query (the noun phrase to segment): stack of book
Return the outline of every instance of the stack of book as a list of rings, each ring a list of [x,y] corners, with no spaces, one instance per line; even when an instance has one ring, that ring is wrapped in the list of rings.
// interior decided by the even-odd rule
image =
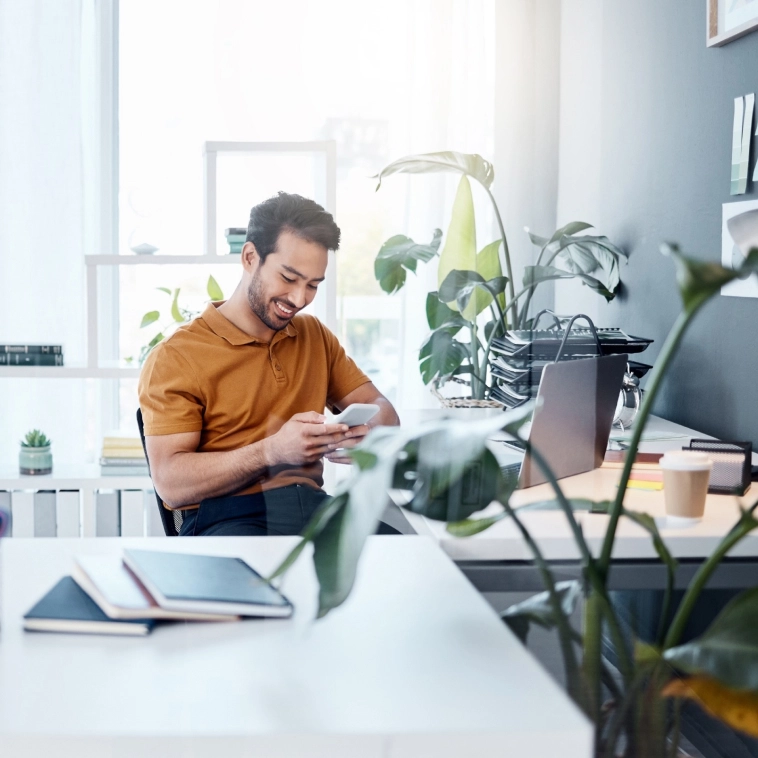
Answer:
[[[247,230],[246,228],[227,228],[225,231],[225,235],[227,242],[229,245],[229,254],[237,254],[241,253],[246,240]]]
[[[61,345],[15,344],[0,344],[0,366],[63,366],[63,354]]]
[[[149,475],[148,466],[140,438],[128,435],[116,433],[112,435],[104,437],[101,458],[100,457],[101,474],[105,476],[121,476],[126,475],[145,476]]]
[[[28,631],[109,634],[139,636],[148,635],[160,621],[235,621],[244,616],[286,618],[292,615],[293,605],[241,558],[126,549],[122,557],[109,555],[84,555],[76,557],[71,575],[63,577],[24,617],[24,629]]]

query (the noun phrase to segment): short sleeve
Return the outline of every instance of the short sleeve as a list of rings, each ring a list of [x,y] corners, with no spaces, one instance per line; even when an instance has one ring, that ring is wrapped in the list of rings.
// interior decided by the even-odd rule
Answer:
[[[138,392],[146,436],[202,431],[205,403],[196,377],[189,362],[182,356],[181,352],[168,343],[157,345],[147,358],[140,375]]]
[[[326,344],[326,352],[329,375],[327,394],[327,402],[330,407],[335,403],[341,400],[358,387],[371,381],[366,375],[346,353],[336,336],[327,328],[319,322],[324,340]]]

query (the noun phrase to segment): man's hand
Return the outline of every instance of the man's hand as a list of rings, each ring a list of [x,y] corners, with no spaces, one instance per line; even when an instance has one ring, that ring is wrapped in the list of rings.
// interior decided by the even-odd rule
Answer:
[[[265,440],[266,448],[266,461],[270,467],[284,464],[297,465],[305,465],[314,463],[324,456],[342,445],[350,434],[349,427],[343,424],[324,424],[325,416],[315,412],[297,413],[282,426],[278,432]]]
[[[349,464],[353,461],[345,451],[356,447],[364,438],[370,430],[369,425],[365,424],[349,428],[345,435],[346,440],[335,450],[326,454],[326,459],[334,463]]]

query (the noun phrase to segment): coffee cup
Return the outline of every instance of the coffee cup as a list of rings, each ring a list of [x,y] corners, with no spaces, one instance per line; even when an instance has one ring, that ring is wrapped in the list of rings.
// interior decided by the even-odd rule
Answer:
[[[713,462],[705,453],[695,451],[680,450],[666,452],[659,460],[663,475],[665,508],[668,522],[684,524],[693,523],[703,516],[709,480]]]

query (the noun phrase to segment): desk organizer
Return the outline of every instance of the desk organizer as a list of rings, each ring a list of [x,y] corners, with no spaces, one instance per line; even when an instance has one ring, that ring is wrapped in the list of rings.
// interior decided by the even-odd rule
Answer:
[[[752,446],[751,442],[743,442],[721,441],[709,439],[692,439],[689,446],[682,449],[707,453],[713,462],[713,468],[710,475],[708,493],[715,494],[744,495],[751,483],[751,472]]]

